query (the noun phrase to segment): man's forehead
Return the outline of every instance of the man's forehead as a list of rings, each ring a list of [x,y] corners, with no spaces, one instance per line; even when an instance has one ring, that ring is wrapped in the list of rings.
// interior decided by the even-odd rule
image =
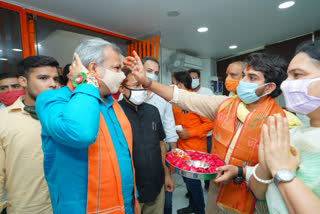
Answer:
[[[10,78],[5,78],[1,80],[0,81],[0,85],[6,85],[17,84],[18,82],[18,78],[14,77],[8,77]]]
[[[116,51],[111,47],[105,47],[103,50],[103,55],[105,60],[103,61],[108,61],[112,62],[111,61],[115,63],[119,63],[120,65],[120,56],[118,52]]]
[[[198,74],[195,72],[190,72],[190,75],[193,76],[197,76],[198,78]]]
[[[33,75],[39,76],[40,75],[48,76],[52,76],[54,77],[59,76],[58,69],[56,67],[50,66],[42,66],[40,67],[32,68],[32,70],[30,70],[30,74]]]
[[[157,63],[151,60],[148,60],[144,63],[144,67],[154,69],[152,70],[156,70],[160,68],[159,67]]]
[[[264,77],[264,75],[261,71],[257,71],[255,70],[250,66],[249,66],[244,70],[244,74],[247,75],[252,75],[262,77]]]
[[[243,71],[243,64],[239,63],[233,63],[229,65],[227,69],[227,72],[230,73],[239,73]]]

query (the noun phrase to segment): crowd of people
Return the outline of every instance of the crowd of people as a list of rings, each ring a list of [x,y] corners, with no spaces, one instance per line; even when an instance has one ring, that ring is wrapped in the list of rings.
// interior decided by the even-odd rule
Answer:
[[[229,96],[214,95],[210,89],[201,86],[201,71],[194,69],[172,73],[172,86],[167,86],[158,82],[160,65],[157,59],[149,56],[141,60],[135,51],[121,64],[120,50],[116,45],[99,38],[83,40],[75,49],[72,63],[65,66],[63,75],[59,76],[59,63],[54,58],[47,56],[29,56],[17,64],[17,73],[1,72],[0,80],[0,212],[10,214],[83,214],[87,213],[172,214],[172,195],[175,185],[172,175],[165,162],[166,153],[174,148],[211,153],[224,161],[226,165],[217,168],[217,177],[204,183],[208,193],[206,202],[201,181],[183,176],[190,205],[178,209],[177,214],[264,213],[318,213],[320,209],[320,145],[316,138],[320,136],[320,41],[309,41],[299,45],[289,65],[282,57],[265,53],[251,53],[245,61],[231,62],[226,71],[225,87],[230,92]],[[282,92],[286,106],[282,108],[275,100]],[[307,124],[302,124],[296,114],[310,118]],[[119,98],[113,95],[120,92]]]

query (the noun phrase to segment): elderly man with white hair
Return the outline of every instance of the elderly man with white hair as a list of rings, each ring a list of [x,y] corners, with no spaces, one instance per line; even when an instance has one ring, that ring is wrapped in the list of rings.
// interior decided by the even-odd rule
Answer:
[[[48,92],[40,94],[36,102],[36,111],[42,126],[42,137],[44,157],[44,167],[45,175],[49,188],[54,213],[82,214],[89,213],[138,213],[139,209],[135,192],[134,169],[132,162],[132,136],[130,124],[127,118],[118,103],[112,98],[111,94],[117,92],[125,76],[121,70],[119,51],[117,46],[102,39],[95,38],[83,41],[75,50],[75,60],[70,67],[69,81],[68,85],[52,93]]]

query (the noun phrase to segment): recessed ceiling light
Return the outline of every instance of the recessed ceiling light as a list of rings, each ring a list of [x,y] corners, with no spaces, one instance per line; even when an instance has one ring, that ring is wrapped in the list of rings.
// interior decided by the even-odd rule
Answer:
[[[280,4],[279,4],[278,8],[281,9],[285,9],[291,7],[295,4],[295,1],[288,1],[284,2]]]
[[[208,30],[208,28],[206,27],[201,27],[196,30],[201,33],[203,32],[207,32]]]
[[[20,49],[11,49],[14,51],[19,52],[23,51]]]
[[[0,58],[1,61],[7,61],[9,59],[5,58]]]
[[[235,49],[239,46],[235,45],[231,45],[230,47],[229,45],[229,49]]]
[[[168,17],[176,17],[180,15],[180,12],[176,11],[168,11],[167,14]]]

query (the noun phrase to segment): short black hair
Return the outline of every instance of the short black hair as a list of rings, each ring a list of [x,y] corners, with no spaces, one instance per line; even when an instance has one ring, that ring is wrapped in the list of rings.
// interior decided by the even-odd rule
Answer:
[[[57,69],[59,68],[59,64],[55,58],[48,56],[38,55],[40,56],[30,56],[24,59],[18,63],[18,76],[23,76],[27,78],[28,78],[30,72],[32,68],[34,68],[46,66],[56,67]]]
[[[193,72],[193,73],[197,73],[199,78],[201,77],[200,74],[200,70],[196,69],[191,69],[187,71],[189,72],[189,74]]]
[[[70,72],[69,68],[71,65],[72,64],[68,64],[63,68],[62,75],[63,76],[59,75],[59,82],[60,84],[65,86],[66,85],[68,81],[68,77],[67,76]]]
[[[281,93],[280,85],[287,77],[287,68],[288,64],[284,59],[279,56],[275,55],[271,55],[266,53],[254,53],[249,55],[246,61],[248,67],[250,66],[256,71],[262,72],[264,76],[265,80],[265,84],[266,83],[272,82],[276,84],[276,88],[269,96],[273,98],[274,98],[280,95]]]
[[[179,71],[181,72],[177,72],[173,73],[173,77],[176,79],[177,83],[182,83],[187,89],[191,89],[191,86],[192,80],[190,76],[189,72],[185,71]]]
[[[314,60],[319,64],[320,64],[320,40],[311,41],[309,40],[304,42],[299,45],[298,46],[296,50],[295,55],[296,55],[302,52],[307,54],[308,56]]]
[[[157,63],[157,64],[160,68],[159,62],[155,57],[149,56],[147,56],[143,58],[142,61],[143,66],[147,60],[148,61],[149,60],[154,62]]]
[[[0,80],[1,80],[9,78],[16,78],[19,76],[15,73],[10,72],[6,72],[4,73],[0,73]]]

